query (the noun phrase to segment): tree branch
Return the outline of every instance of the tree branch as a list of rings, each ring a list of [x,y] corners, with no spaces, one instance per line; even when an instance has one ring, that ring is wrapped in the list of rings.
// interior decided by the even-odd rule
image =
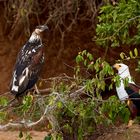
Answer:
[[[13,129],[20,129],[27,128],[25,129],[33,127],[37,125],[47,119],[50,120],[48,117],[48,114],[50,114],[50,112],[56,109],[56,103],[59,99],[58,95],[55,99],[53,107],[52,105],[47,105],[43,114],[40,118],[40,119],[34,122],[31,122],[27,121],[29,122],[25,121],[15,122],[10,122],[6,124],[3,125],[2,123],[0,126],[0,131],[4,130],[8,130],[12,128]],[[52,125],[52,127],[54,126],[56,125]],[[53,123],[52,121],[51,123]],[[54,127],[53,129],[55,129]]]

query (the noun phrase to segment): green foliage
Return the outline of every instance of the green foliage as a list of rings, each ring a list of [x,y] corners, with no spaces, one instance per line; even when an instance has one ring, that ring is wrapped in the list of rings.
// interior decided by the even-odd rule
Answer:
[[[119,46],[122,44],[139,44],[140,42],[140,1],[134,0],[130,0],[124,1],[126,0],[121,0],[115,5],[108,4],[101,7],[100,10],[98,18],[98,22],[99,21],[96,28],[96,40],[97,44],[104,46],[108,46],[115,47]]]
[[[28,112],[32,104],[33,96],[31,95],[26,95],[28,96],[24,96],[22,104],[20,107],[22,111],[22,112],[26,113],[24,112]]]
[[[32,137],[30,133],[28,132],[24,132],[20,131],[19,134],[19,139],[23,139],[24,138],[26,140],[32,140]]]
[[[6,107],[8,104],[8,99],[5,97],[0,97],[0,104],[1,108]],[[0,112],[0,122],[2,122],[6,120],[7,118],[7,112],[1,111]]]
[[[129,78],[127,76],[124,80],[123,78],[123,83],[125,87],[127,87],[129,83]]]
[[[23,104],[18,108],[22,114],[35,117],[36,115],[41,117],[40,109],[41,111],[40,103],[45,105],[55,106],[51,113],[55,116],[60,124],[60,129],[57,134],[56,139],[61,140],[62,138],[62,132],[66,132],[66,134],[71,135],[76,134],[79,140],[81,140],[88,136],[93,134],[96,129],[101,126],[103,128],[119,121],[127,122],[130,114],[128,110],[125,105],[121,103],[117,98],[113,96],[106,100],[103,100],[101,94],[107,89],[111,90],[113,87],[113,83],[114,81],[118,87],[120,83],[120,77],[115,75],[113,70],[111,66],[106,61],[101,58],[95,60],[92,54],[85,50],[80,52],[76,58],[75,76],[69,80],[70,79],[55,79],[52,83],[51,92],[50,96],[43,97],[43,103],[38,100],[33,106],[33,100],[32,96],[25,96],[23,100]],[[124,0],[120,0],[115,6],[108,4],[101,7],[100,12],[98,17],[99,21],[97,25],[96,32],[96,40],[99,45],[116,47],[122,44],[140,44],[140,25],[139,27],[140,18],[139,14],[140,8],[140,2],[135,0],[128,0],[127,2]],[[29,15],[33,12],[38,16],[38,12],[41,11],[38,1],[33,5],[32,0],[27,2],[27,5],[23,3],[18,4],[9,2],[10,7],[10,11],[14,11],[13,15],[19,15],[19,18],[27,18],[27,22],[29,19]],[[63,12],[60,10],[57,17],[55,13],[56,13],[55,9],[72,9],[76,6],[75,10],[71,12],[76,14],[73,19],[71,24],[66,26],[71,28],[73,23],[75,23],[77,16],[79,16],[79,4],[71,3],[72,7],[67,8],[64,2],[64,7],[57,7],[61,4],[53,3],[52,11],[49,14],[53,17],[49,19],[51,19],[56,26],[61,29],[59,25],[63,25],[63,19],[65,20],[66,15],[67,11]],[[121,52],[120,56],[123,60],[132,58],[134,59],[138,57],[138,50],[134,48],[134,51],[130,51],[129,56]],[[0,103],[3,107],[7,105],[6,99],[2,99]],[[91,7],[90,1],[85,1],[86,7]],[[47,136],[43,139],[48,140],[53,140],[52,136]],[[31,139],[30,134],[26,134],[26,139]],[[106,79],[112,79],[110,83],[106,83]],[[19,135],[20,138],[23,138],[23,134],[22,131]],[[5,117],[5,114],[0,114],[1,119]],[[133,34],[130,35],[130,31],[133,26]],[[86,77],[82,70],[83,70],[87,73]],[[30,13],[26,12],[29,11],[26,9],[30,9]],[[72,99],[71,94],[75,95]],[[89,10],[87,15],[90,15]],[[40,11],[33,11],[37,9]],[[97,8],[91,8],[94,13],[93,9]],[[18,17],[16,16],[9,16],[12,17]],[[125,82],[127,85],[127,79]],[[59,96],[59,98],[56,102],[56,100]],[[80,19],[82,15],[80,15]]]
[[[71,83],[69,84],[64,81],[63,82],[61,81],[54,90],[60,93],[61,101],[60,99],[57,103],[57,108],[55,114],[60,123],[60,125],[63,131],[67,134],[72,135],[76,133],[77,139],[81,140],[84,139],[90,135],[92,135],[97,128],[101,126],[102,128],[107,126],[112,125],[119,121],[124,122],[128,122],[129,116],[130,114],[128,109],[127,109],[125,104],[120,103],[120,102],[117,97],[113,96],[106,100],[103,100],[101,94],[106,90],[104,89],[109,89],[109,90],[113,88],[113,82],[117,83],[119,86],[120,82],[120,77],[114,75],[114,72],[111,66],[105,61],[100,58],[94,61],[93,55],[85,50],[81,52],[80,51],[76,59],[76,60],[78,67],[78,73],[76,74],[76,78],[80,78],[80,82],[75,81],[75,85],[74,87],[73,85],[71,89]],[[81,97],[75,99],[69,98],[71,93],[77,89],[81,91],[80,95],[87,96],[83,98]],[[81,71],[81,67],[88,71],[92,72],[92,77],[90,78],[85,78]],[[50,97],[52,98],[49,102],[54,105],[55,96],[56,95]],[[109,77],[112,79],[111,83],[107,84],[106,81]],[[75,94],[80,94],[77,92],[75,92]],[[67,99],[65,99],[67,95],[68,97]],[[74,70],[77,72],[77,69]],[[77,130],[76,132],[74,131]]]
[[[138,65],[137,63],[137,69],[136,67],[135,71],[140,72],[140,62],[139,57],[140,59],[138,49],[136,48],[134,48],[133,52],[132,50],[128,53],[130,54],[126,54],[123,52],[121,52],[120,55],[121,60],[118,60],[119,62],[123,61],[127,61],[139,59],[137,61]]]
[[[30,133],[26,133],[26,135],[25,140],[32,140],[32,137]]]
[[[120,55],[121,60],[118,61],[124,61],[125,60],[129,61],[131,59],[135,59],[139,58],[138,54],[139,55],[138,49],[136,47],[133,51],[129,51],[129,54],[125,54],[124,52],[121,52]]]
[[[45,136],[44,140],[52,140],[52,136]]]
[[[5,97],[0,97],[0,106],[4,106],[3,107],[7,106],[8,102],[8,99]]]
[[[21,130],[19,133],[19,138],[22,138],[23,136],[23,132]]]
[[[85,50],[81,52],[80,51],[76,59],[77,65],[75,69],[76,74],[74,78],[76,79],[75,84],[75,86],[68,85],[65,81],[59,83],[56,89],[55,87],[55,91],[59,91],[61,98],[65,98],[64,94],[65,95],[68,95],[68,99],[57,102],[57,110],[55,114],[58,118],[59,122],[61,122],[60,125],[65,133],[71,135],[75,134],[76,132],[77,139],[81,140],[86,138],[90,135],[92,135],[99,127],[105,128],[116,123],[122,123],[122,122],[126,123],[129,121],[130,113],[128,108],[127,108],[125,103],[121,103],[116,96],[112,96],[107,99],[108,100],[103,100],[101,94],[103,95],[104,90],[107,93],[110,89],[114,88],[113,87],[114,82],[116,86],[120,86],[120,77],[118,74],[114,74],[114,72],[112,68],[106,61],[101,58],[99,58],[95,60],[94,59],[93,55]],[[122,59],[122,61],[127,60],[134,59],[138,58],[138,50],[135,48],[134,50],[129,52],[127,57],[126,53],[121,53],[120,56]],[[71,94],[74,89],[75,93],[75,94],[79,94],[79,92],[75,91],[78,87],[78,90],[80,90],[80,94],[79,98],[73,99],[69,99],[69,94]],[[125,86],[129,85],[128,84],[128,78],[127,78],[123,80]],[[88,73],[92,73],[87,76],[87,78],[83,73],[83,69]],[[106,79],[110,79],[110,83],[106,83]],[[78,67],[78,71],[77,73],[77,69]],[[77,78],[79,79],[81,80],[77,80]]]
[[[121,117],[122,120],[127,123],[129,120],[130,113],[128,109],[127,107],[126,109],[126,104],[124,104],[120,103],[120,102],[117,98],[116,96],[111,96],[108,100],[108,101],[104,103],[102,107],[103,111],[107,113],[106,115],[108,116],[113,123],[116,121],[117,117]]]
[[[79,53],[77,57],[76,56],[76,60],[78,67],[78,73],[77,72],[77,68],[76,70],[76,74],[78,74],[80,73],[80,65],[84,66],[85,68],[86,69],[94,72],[94,74],[92,79],[88,79],[84,82],[86,82],[86,91],[92,93],[93,93],[94,89],[95,89],[97,94],[99,90],[100,90],[104,91],[105,89],[105,79],[106,77],[114,75],[114,72],[111,66],[105,61],[100,58],[98,58],[95,62],[93,56],[93,55],[88,52],[85,50],[81,52],[79,52]],[[111,86],[110,87],[111,89]]]
[[[0,122],[4,122],[2,121],[6,120],[7,114],[8,113],[0,111]]]
[[[117,76],[113,77],[112,81],[115,83],[116,87],[119,87],[120,85],[120,81],[121,79],[119,75],[115,75]]]
[[[76,61],[77,65],[75,71],[77,77],[80,73],[80,65],[82,62],[83,66],[85,66],[87,68],[92,70],[93,68],[93,55],[85,50],[81,52],[80,51],[76,58]]]
[[[70,100],[65,103],[65,106],[63,106],[63,114],[62,111],[62,107],[61,109],[59,108],[57,109],[59,118],[60,123],[61,121],[61,126],[65,132],[70,135],[71,134],[76,133],[75,130],[76,129],[78,130],[77,135],[78,139],[82,140],[83,139],[87,136],[91,135],[95,132],[98,127],[102,126],[102,128],[106,127],[107,126],[115,124],[117,122],[123,122],[127,123],[129,119],[130,114],[128,108],[126,108],[126,105],[121,103],[120,102],[116,96],[113,96],[106,100],[102,100],[101,98],[93,96],[90,96],[83,100]]]
[[[17,106],[19,116],[23,115],[24,119],[28,119],[29,121],[36,120],[36,115],[39,120],[46,109],[52,108],[45,115],[49,118],[50,124],[48,124],[47,129],[51,129],[54,130],[55,136],[52,134],[43,138],[46,140],[52,140],[55,138],[58,140],[63,140],[63,134],[67,135],[70,137],[76,136],[78,140],[88,139],[89,136],[93,135],[96,130],[100,128],[104,129],[119,122],[123,122],[127,123],[129,118],[130,114],[126,105],[120,102],[117,97],[113,96],[107,99],[108,100],[103,100],[102,95],[108,94],[109,90],[113,88],[114,82],[118,87],[120,83],[120,77],[115,75],[113,70],[111,66],[106,61],[101,58],[95,60],[92,54],[85,50],[80,52],[76,58],[77,65],[75,69],[75,76],[73,77],[64,76],[56,78],[52,78],[51,84],[51,94],[39,97],[33,100],[33,96],[31,95],[24,96],[22,104],[18,108]],[[19,133],[19,139],[24,137],[28,140],[32,139],[31,135],[28,132],[26,135],[22,132]],[[133,56],[137,57],[138,53],[135,48],[133,52]],[[55,118],[59,124],[59,129],[54,129],[56,124]],[[85,76],[82,71],[83,69],[90,75]],[[127,79],[123,82],[127,85],[128,81]],[[6,116],[0,114],[0,116],[2,119]],[[5,99],[1,104],[5,105]],[[110,82],[106,83],[109,78]],[[78,67],[78,72],[76,71]],[[55,119],[53,121],[53,116]]]

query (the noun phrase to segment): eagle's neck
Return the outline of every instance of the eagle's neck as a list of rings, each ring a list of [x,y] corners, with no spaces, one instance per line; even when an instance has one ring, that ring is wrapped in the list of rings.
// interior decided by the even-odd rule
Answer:
[[[121,82],[123,82],[123,79],[128,78],[128,82],[130,83],[134,83],[130,74],[129,69],[124,69],[126,70],[120,71],[119,70],[118,74],[121,78],[122,79]]]
[[[125,100],[130,97],[128,95],[128,94],[125,89],[124,80],[126,78],[128,78],[128,82],[134,84],[135,84],[134,81],[133,81],[128,68],[126,68],[126,69],[118,71],[118,75],[121,77],[120,81],[120,85],[117,87],[116,85],[116,90],[119,98],[121,101]]]
[[[34,31],[29,39],[29,43],[30,41],[32,43],[37,41],[41,41],[41,39],[40,35],[35,32]]]
[[[123,77],[123,79],[127,77],[131,77],[130,74],[129,70],[128,69],[124,69],[126,70],[120,71],[119,70],[118,74],[122,79]]]

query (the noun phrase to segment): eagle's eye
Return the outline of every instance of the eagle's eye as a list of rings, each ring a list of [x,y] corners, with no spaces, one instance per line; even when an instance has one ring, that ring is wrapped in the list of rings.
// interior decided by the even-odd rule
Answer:
[[[121,67],[121,65],[118,66]]]

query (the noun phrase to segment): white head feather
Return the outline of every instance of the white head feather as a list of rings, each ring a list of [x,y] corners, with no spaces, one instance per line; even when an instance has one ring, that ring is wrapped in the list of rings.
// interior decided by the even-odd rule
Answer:
[[[124,78],[122,79],[129,77],[127,78],[131,78],[130,72],[129,71],[129,67],[126,65],[122,63],[118,63],[113,66],[113,67],[117,69],[118,73],[118,75],[122,78]]]
[[[121,101],[127,99],[128,98],[128,94],[126,92],[125,87],[123,81],[125,78],[128,78],[128,82],[131,83],[135,84],[132,80],[132,78],[129,71],[129,67],[127,65],[120,63],[118,63],[113,66],[113,67],[117,69],[118,73],[118,74],[121,78],[120,81],[121,79],[120,84],[120,86],[118,87],[116,87],[116,89],[118,96]]]

